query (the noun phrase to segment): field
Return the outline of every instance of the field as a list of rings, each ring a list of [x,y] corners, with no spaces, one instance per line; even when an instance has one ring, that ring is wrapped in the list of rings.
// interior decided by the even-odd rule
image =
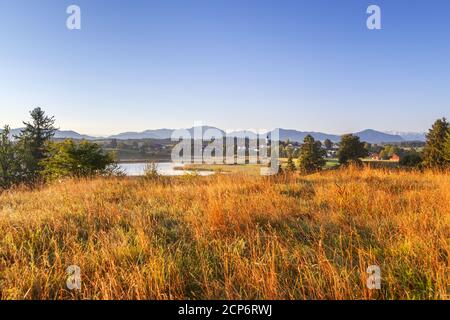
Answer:
[[[3,192],[0,196],[0,299],[306,299],[448,299],[450,290],[450,173],[348,168],[329,171],[304,177],[299,175],[273,177],[233,174],[209,176],[163,177],[154,179],[102,178],[87,180],[67,180],[33,190],[19,189]],[[77,264],[81,269],[82,288],[78,292],[66,289],[66,267]],[[381,290],[369,290],[366,286],[368,265],[380,265],[382,278]]]

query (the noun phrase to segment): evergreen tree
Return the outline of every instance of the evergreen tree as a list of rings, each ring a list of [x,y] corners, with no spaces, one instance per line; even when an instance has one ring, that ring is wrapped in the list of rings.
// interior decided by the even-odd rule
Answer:
[[[31,180],[37,177],[42,169],[41,161],[47,158],[48,144],[50,140],[54,135],[57,129],[54,126],[55,118],[46,116],[44,111],[40,108],[36,108],[30,112],[32,120],[31,122],[24,122],[25,127],[21,132],[20,136],[18,137],[24,164],[26,174]]]
[[[423,162],[426,167],[431,167],[442,168],[449,164],[445,157],[445,142],[450,131],[450,126],[448,121],[444,118],[435,121],[432,127],[429,131],[426,137],[427,138],[426,143],[423,154]]]
[[[293,160],[293,157],[291,153],[288,158],[286,170],[289,172],[293,172],[296,171],[296,166]]]
[[[338,159],[341,164],[348,164],[349,162],[353,162],[358,164],[362,163],[361,162],[360,158],[368,156],[368,151],[364,147],[364,143],[360,141],[359,137],[351,134],[347,134],[342,136],[338,153]]]
[[[311,135],[307,135],[304,140],[304,142],[300,148],[299,165],[299,169],[304,173],[310,173],[322,170],[322,168],[325,164],[324,155],[325,157],[325,151],[321,147],[320,141],[315,141]]]
[[[444,143],[444,157],[447,162],[447,166],[450,166],[450,129],[449,132],[447,134],[446,139]]]

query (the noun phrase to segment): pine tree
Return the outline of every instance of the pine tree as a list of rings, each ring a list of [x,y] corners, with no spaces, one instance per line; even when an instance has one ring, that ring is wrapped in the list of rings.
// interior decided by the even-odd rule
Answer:
[[[450,129],[449,132],[447,134],[446,139],[444,143],[444,158],[447,162],[447,166],[450,166]]]
[[[48,149],[48,143],[55,133],[56,129],[54,126],[55,118],[46,116],[44,111],[40,108],[36,108],[30,112],[32,120],[31,122],[24,122],[25,127],[21,132],[20,136],[18,137],[26,173],[29,179],[33,179],[37,177],[42,169],[42,165],[41,162],[47,157]]]
[[[305,138],[303,143],[300,149],[299,164],[299,169],[304,173],[310,173],[322,170],[322,168],[325,164],[324,155],[325,157],[325,151],[321,147],[320,141],[315,141],[311,135],[307,135]]]
[[[292,154],[290,154],[288,158],[286,170],[289,172],[293,172],[296,171],[296,166],[293,160]]]
[[[448,121],[444,118],[435,121],[432,127],[429,131],[426,137],[427,139],[423,155],[424,165],[427,167],[442,168],[448,165],[448,160],[446,160],[446,154],[445,150],[446,140],[448,135],[450,131],[450,125]]]

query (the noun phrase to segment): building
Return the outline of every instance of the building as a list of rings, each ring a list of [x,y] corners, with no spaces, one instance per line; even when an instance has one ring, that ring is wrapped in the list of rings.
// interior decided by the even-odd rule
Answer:
[[[398,155],[394,153],[391,157],[390,160],[393,161],[398,161],[396,162],[400,161],[400,159],[399,155]]]
[[[370,156],[371,159],[374,160],[381,160],[381,158],[379,154],[377,153],[372,153]]]

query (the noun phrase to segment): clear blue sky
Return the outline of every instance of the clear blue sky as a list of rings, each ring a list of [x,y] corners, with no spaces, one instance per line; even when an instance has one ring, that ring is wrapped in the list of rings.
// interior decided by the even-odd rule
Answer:
[[[102,0],[0,0],[0,125],[8,124],[18,128],[34,106],[40,106],[56,117],[58,126],[88,134],[103,135],[124,131],[139,131],[147,129],[189,127],[196,121],[227,129],[279,127],[335,133],[343,133],[368,128],[380,130],[425,131],[437,117],[450,115],[450,0],[371,0],[158,0],[134,1]],[[66,7],[71,4],[80,5],[82,12],[82,31],[69,31],[66,27]],[[369,4],[378,4],[382,10],[382,30],[372,32],[366,28],[366,10]]]

